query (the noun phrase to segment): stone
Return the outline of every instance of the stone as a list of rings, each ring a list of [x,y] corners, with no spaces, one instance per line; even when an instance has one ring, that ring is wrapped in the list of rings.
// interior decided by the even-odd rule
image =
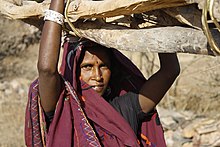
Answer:
[[[167,147],[168,146],[174,146],[174,142],[173,137],[174,132],[171,130],[167,130],[169,131],[165,131],[164,134],[165,139]]]
[[[19,83],[18,81],[14,79],[15,80],[13,80],[10,82],[10,86],[15,90],[17,90],[18,89],[20,84]]]
[[[163,126],[163,127],[171,130],[175,130],[178,126],[177,122],[171,117],[161,117],[160,119]]]
[[[5,91],[5,95],[9,95],[13,93],[14,92],[10,89],[6,89]]]
[[[9,86],[8,82],[4,81],[5,82],[0,82],[0,91],[4,91],[5,89],[9,88]]]
[[[193,138],[193,137],[196,133],[193,125],[189,125],[183,129],[183,133],[182,134],[184,138]]]
[[[219,139],[212,145],[215,147],[219,147],[220,145],[220,139]]]
[[[184,138],[182,135],[181,129],[178,128],[174,133],[173,138],[174,142],[175,140],[175,144],[177,147],[177,144],[181,144],[179,146],[183,145],[183,144],[188,142],[192,142],[192,139],[188,138]]]
[[[179,113],[181,113],[183,117],[184,115],[185,120],[192,120],[195,116],[196,115],[192,112],[188,111],[182,111]]]
[[[19,96],[20,95],[23,95],[27,92],[23,89],[21,87],[18,91]]]
[[[182,133],[183,137],[188,138],[194,138],[192,137],[196,134],[196,130],[194,130],[200,126],[200,122],[204,120],[203,118],[197,118],[197,119],[190,121],[192,122],[187,124],[189,125],[187,125],[183,128],[183,132]]]
[[[184,147],[194,147],[192,142],[188,142],[186,143],[185,143],[181,146]]]
[[[202,122],[198,128],[196,128],[196,131],[200,134],[206,134],[212,132],[217,131],[218,128],[217,125],[216,125],[214,120],[207,120],[203,122]]]
[[[217,144],[216,145],[220,143],[219,141],[220,139],[220,132],[214,132],[210,133],[202,134],[201,137],[200,142],[201,140],[201,145],[213,146],[213,144]]]
[[[193,144],[193,146],[198,147],[200,147],[201,143],[200,139],[201,141],[201,138],[199,134],[196,134],[193,138],[192,140]]]

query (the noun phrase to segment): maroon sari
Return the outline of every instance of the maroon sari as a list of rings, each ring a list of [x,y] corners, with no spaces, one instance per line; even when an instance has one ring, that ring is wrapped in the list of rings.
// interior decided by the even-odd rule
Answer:
[[[82,50],[84,46],[82,43],[77,45],[70,40],[69,40],[64,43],[64,52],[63,59],[60,71],[63,78],[63,90],[58,101],[53,120],[52,121],[48,130],[46,130],[45,116],[40,104],[38,89],[38,80],[35,80],[31,85],[29,91],[29,97],[26,111],[25,128],[25,140],[27,146],[40,146],[57,147],[61,146],[66,147],[77,146],[75,147],[90,146],[108,146],[112,147],[123,146],[143,146],[162,147],[166,146],[163,134],[162,126],[161,126],[157,112],[155,111],[153,115],[149,117],[143,122],[138,137],[134,132],[126,120],[104,99],[99,95],[85,83],[77,79],[77,64]],[[124,79],[120,84],[120,89],[117,90],[117,94],[120,95],[124,94],[129,91],[139,90],[141,86],[146,80],[138,69],[133,63],[117,50],[111,49],[120,68],[125,73],[129,74],[130,79]]]

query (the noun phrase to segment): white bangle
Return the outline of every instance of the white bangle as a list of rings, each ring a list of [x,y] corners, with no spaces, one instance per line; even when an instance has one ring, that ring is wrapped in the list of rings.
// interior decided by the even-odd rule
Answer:
[[[61,25],[63,25],[64,21],[64,16],[60,13],[53,10],[52,10],[48,9],[50,10],[45,10],[44,22],[45,21],[47,20],[52,21]]]

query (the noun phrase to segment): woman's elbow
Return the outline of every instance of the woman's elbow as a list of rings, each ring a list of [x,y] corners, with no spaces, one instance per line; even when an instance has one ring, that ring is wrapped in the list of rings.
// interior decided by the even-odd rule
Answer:
[[[181,70],[179,65],[176,66],[169,70],[166,70],[169,72],[167,74],[170,79],[175,80],[179,75]]]
[[[179,75],[181,70],[180,69],[179,63],[178,65],[173,66],[169,68],[163,69],[161,69],[162,73],[163,76],[167,78],[166,79],[174,81]]]
[[[181,69],[180,70],[180,65],[179,64],[175,66],[172,70],[172,76],[177,77],[179,76]]]
[[[38,62],[37,65],[37,67],[39,75],[51,76],[56,74],[57,72],[57,68],[50,65],[46,63],[40,62]]]

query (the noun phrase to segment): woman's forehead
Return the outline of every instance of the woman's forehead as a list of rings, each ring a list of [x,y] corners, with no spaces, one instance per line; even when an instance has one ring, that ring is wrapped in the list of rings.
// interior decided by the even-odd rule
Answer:
[[[106,50],[108,49],[96,48],[89,48],[85,50],[85,54],[83,60],[92,60],[96,58],[97,58],[102,61],[105,62],[111,62],[110,59],[110,55],[108,51]]]

